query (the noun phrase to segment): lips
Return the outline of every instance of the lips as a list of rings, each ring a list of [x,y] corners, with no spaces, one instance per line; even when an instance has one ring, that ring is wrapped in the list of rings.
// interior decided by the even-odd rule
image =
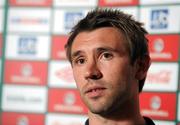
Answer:
[[[102,96],[103,93],[106,88],[101,86],[92,86],[94,87],[90,87],[86,89],[85,94],[90,98],[96,98]]]

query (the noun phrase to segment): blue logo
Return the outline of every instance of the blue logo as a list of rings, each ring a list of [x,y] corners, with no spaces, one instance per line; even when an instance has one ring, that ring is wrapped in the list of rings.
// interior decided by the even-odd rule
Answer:
[[[13,17],[11,20],[12,23],[17,24],[48,24],[48,20],[45,18],[34,18],[36,19],[28,18],[23,17],[25,18],[19,17]]]
[[[64,27],[66,30],[70,30],[83,16],[83,13],[81,12],[68,12],[65,14],[64,23],[65,24]]]
[[[37,42],[37,38],[35,37],[20,37],[18,43],[18,52],[19,54],[32,55],[36,54],[37,52],[36,46]]]
[[[156,10],[152,10],[151,15],[151,28],[154,29],[164,29],[168,28],[168,17],[169,13],[168,9],[160,9]]]

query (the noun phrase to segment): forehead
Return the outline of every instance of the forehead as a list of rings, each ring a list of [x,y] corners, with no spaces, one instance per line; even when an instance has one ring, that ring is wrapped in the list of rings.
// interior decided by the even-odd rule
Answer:
[[[103,28],[99,28],[95,30],[91,31],[85,31],[78,34],[75,38],[73,42],[71,52],[73,53],[75,51],[86,51],[98,48],[99,47],[105,46],[113,48],[122,49],[128,48],[126,46],[127,42],[125,37],[123,33],[116,28],[110,27],[105,27]]]

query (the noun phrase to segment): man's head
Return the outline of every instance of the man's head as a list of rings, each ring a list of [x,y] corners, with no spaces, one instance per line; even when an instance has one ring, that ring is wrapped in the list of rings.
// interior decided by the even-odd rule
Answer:
[[[113,27],[117,29],[125,36],[126,40],[126,46],[129,53],[130,61],[133,66],[136,60],[142,60],[148,57],[149,57],[148,45],[148,41],[145,36],[147,33],[145,29],[143,28],[141,23],[137,21],[136,21],[129,15],[125,14],[122,12],[117,10],[107,9],[97,9],[88,13],[86,17],[80,21],[79,22],[72,30],[69,38],[67,43],[65,47],[66,49],[67,57],[72,64],[72,45],[76,36],[83,32],[96,30],[97,29],[105,27]],[[143,79],[139,80],[139,92],[141,92],[145,81],[145,76]],[[108,36],[110,34],[104,34],[104,37]],[[149,64],[146,65],[150,65],[150,61]],[[147,69],[149,68],[147,67],[146,67]]]

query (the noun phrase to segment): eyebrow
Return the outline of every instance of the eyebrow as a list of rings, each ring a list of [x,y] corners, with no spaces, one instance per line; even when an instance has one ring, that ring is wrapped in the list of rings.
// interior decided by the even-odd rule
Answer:
[[[98,53],[99,52],[106,51],[112,51],[117,52],[118,50],[110,47],[104,46],[106,47],[101,47],[97,48]]]
[[[106,47],[102,47],[96,48],[96,50],[97,52],[110,51],[118,52],[118,50],[110,47],[104,46]],[[71,56],[71,60],[72,59],[81,54],[81,53],[85,53],[84,52],[80,50],[76,50],[78,51],[73,52]]]
[[[71,56],[71,60],[75,57],[81,54],[82,53],[84,53],[80,50],[73,52]]]

